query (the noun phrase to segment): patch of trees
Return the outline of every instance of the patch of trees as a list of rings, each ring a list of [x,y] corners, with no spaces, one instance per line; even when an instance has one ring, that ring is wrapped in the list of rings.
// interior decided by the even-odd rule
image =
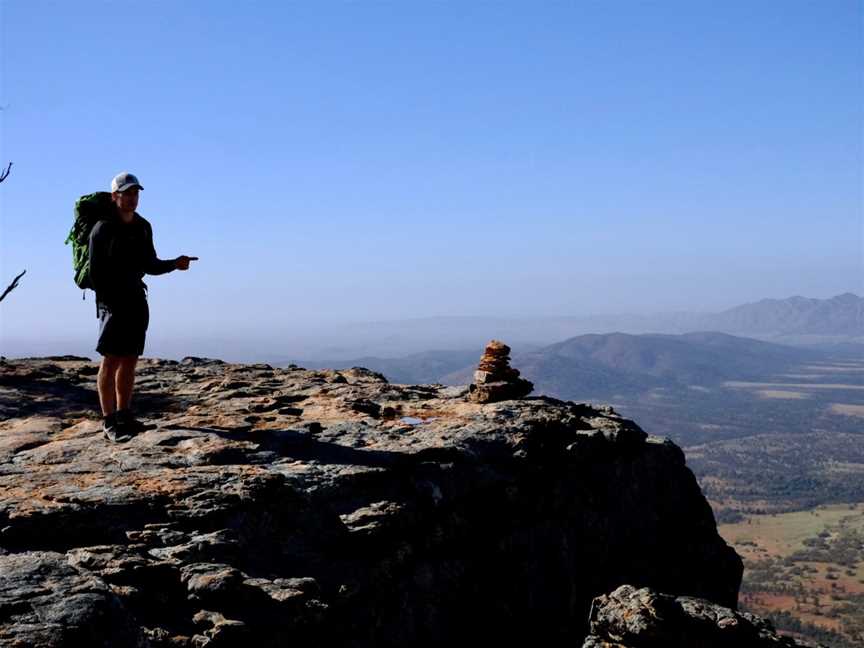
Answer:
[[[857,530],[844,528],[840,530],[836,538],[832,539],[830,535],[825,536],[821,534],[813,538],[808,538],[803,541],[805,548],[794,553],[789,558],[794,561],[801,562],[815,562],[832,563],[848,568],[856,566],[859,562],[864,561],[864,535]]]
[[[803,621],[787,611],[779,611],[761,615],[770,620],[777,630],[793,633],[814,641],[825,644],[834,648],[861,648],[858,639],[849,639],[844,635],[823,627]]]

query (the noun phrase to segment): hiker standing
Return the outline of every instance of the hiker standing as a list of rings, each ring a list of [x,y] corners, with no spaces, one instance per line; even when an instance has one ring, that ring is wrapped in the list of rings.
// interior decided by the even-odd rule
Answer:
[[[177,270],[186,270],[196,257],[182,256],[169,260],[159,260],[154,249],[151,224],[136,212],[141,186],[136,176],[124,172],[113,178],[110,197],[111,205],[106,218],[93,226],[89,236],[89,281],[96,294],[97,314],[100,323],[97,350],[103,357],[98,375],[98,390],[106,437],[113,441],[123,441],[150,427],[136,420],[130,408],[138,357],[143,354],[149,315],[144,274],[158,275]]]

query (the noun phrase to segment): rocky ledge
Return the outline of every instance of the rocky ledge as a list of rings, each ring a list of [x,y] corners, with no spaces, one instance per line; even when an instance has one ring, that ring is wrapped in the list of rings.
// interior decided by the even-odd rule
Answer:
[[[778,636],[771,624],[756,616],[711,603],[703,599],[671,596],[655,592],[647,588],[638,589],[625,584],[613,592],[595,599],[590,616],[591,633],[582,648],[669,648],[676,647],[699,648],[825,648],[817,644],[799,641],[790,637]]]
[[[467,388],[394,385],[369,370],[312,371],[200,359],[141,361],[135,405],[140,417],[159,426],[121,445],[105,441],[96,411],[95,364],[82,358],[3,361],[0,368],[0,638],[2,646],[418,646],[477,641],[485,645],[580,645],[587,634],[591,600],[626,583],[734,608],[742,571],[740,558],[717,534],[713,516],[678,446],[650,435],[607,408],[537,397],[482,404],[469,401]]]

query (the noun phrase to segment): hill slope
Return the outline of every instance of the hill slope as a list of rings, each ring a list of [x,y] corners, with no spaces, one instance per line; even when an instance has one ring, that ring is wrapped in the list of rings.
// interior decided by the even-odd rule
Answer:
[[[764,299],[754,303],[745,304],[707,317],[705,322],[711,329],[750,335],[815,335],[838,336],[864,336],[864,299],[852,293],[845,293],[829,299],[816,299],[797,296],[786,299]]]
[[[654,334],[633,335],[621,333],[578,336],[533,352],[515,355],[514,364],[526,377],[534,382],[537,392],[567,398],[583,396],[587,394],[606,395],[635,392],[663,386],[711,385],[727,380],[749,380],[782,370],[794,364],[823,357],[819,352],[789,347],[721,333],[697,332],[680,335]],[[470,381],[470,368],[441,377],[444,383],[454,384]]]

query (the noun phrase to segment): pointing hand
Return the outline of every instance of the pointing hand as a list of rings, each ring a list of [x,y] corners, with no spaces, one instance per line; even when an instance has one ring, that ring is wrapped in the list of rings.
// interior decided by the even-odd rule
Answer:
[[[176,268],[183,271],[188,270],[191,261],[195,261],[198,260],[198,257],[193,257],[182,255],[175,259]]]

